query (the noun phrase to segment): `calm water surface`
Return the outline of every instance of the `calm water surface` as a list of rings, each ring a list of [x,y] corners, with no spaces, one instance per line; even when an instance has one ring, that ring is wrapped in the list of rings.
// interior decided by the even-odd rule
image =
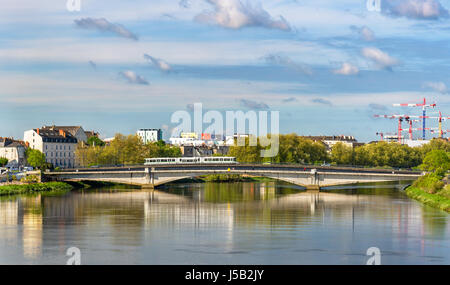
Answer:
[[[173,184],[154,191],[146,191],[134,189],[97,189],[86,191],[76,191],[59,195],[0,197],[0,264],[65,264],[67,260],[66,251],[69,247],[78,247],[81,251],[81,264],[365,264],[368,258],[365,251],[370,247],[378,247],[381,251],[381,264],[450,264],[450,214],[430,208],[410,199],[396,186],[381,185],[361,187],[352,189],[346,188],[321,192],[306,192],[295,186],[278,182],[232,183]]]

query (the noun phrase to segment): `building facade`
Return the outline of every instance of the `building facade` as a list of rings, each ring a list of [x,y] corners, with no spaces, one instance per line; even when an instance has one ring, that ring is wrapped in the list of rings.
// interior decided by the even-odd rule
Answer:
[[[82,127],[80,126],[58,126],[52,125],[54,126],[44,126],[41,128],[42,130],[51,129],[62,130],[65,132],[70,134],[77,139],[78,142],[87,142],[88,137],[86,133]]]
[[[26,148],[25,143],[20,141],[14,140],[10,138],[0,138],[0,157],[7,158],[8,162],[7,167],[15,167],[24,166],[26,162],[25,152]]]
[[[156,142],[160,140],[162,140],[162,130],[160,129],[139,129],[136,133],[140,138],[141,136],[142,141],[146,144],[150,142]]]
[[[52,164],[54,167],[71,168],[75,166],[75,152],[77,145],[77,138],[63,129],[57,129],[57,127],[45,127],[29,130],[24,132],[24,141],[28,144],[30,148],[38,150],[45,154],[47,162]]]

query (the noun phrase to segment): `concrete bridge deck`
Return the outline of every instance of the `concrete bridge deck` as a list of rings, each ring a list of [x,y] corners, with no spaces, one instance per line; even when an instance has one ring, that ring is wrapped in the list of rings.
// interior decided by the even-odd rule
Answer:
[[[416,179],[421,176],[420,172],[414,171],[336,167],[332,167],[292,165],[271,165],[249,164],[195,164],[184,165],[157,165],[145,166],[145,165],[125,167],[85,168],[45,173],[46,177],[51,180],[65,181],[75,181],[90,180],[122,183],[136,185],[151,188],[181,179],[196,177],[211,174],[234,174],[254,176],[262,176],[284,181],[310,189],[319,189],[322,187],[341,185],[349,185],[362,183],[396,181],[411,181]]]

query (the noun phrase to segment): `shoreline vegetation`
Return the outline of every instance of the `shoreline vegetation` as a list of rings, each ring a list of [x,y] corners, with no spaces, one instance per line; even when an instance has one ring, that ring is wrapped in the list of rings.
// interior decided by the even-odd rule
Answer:
[[[444,182],[441,181],[442,177],[433,173],[429,173],[415,181],[412,185],[405,189],[407,196],[429,206],[440,209],[449,213],[450,213],[450,184],[444,186]]]
[[[40,183],[20,184],[16,184],[6,185],[0,186],[0,195],[11,195],[28,194],[42,192],[65,191],[69,191],[75,188],[71,185],[64,182],[44,182]]]
[[[450,151],[440,150],[436,149],[428,152],[419,168],[427,172],[427,174],[419,178],[409,187],[405,191],[408,196],[425,204],[442,210],[450,213],[450,184],[445,184],[448,183],[449,178],[448,174],[450,169]]]
[[[9,184],[0,186],[0,196],[15,195],[26,194],[56,192],[67,192],[76,189],[86,189],[94,187],[96,188],[103,187],[109,187],[113,186],[124,185],[122,184],[108,182],[96,181],[82,181],[78,182],[43,182],[35,183],[13,184]]]

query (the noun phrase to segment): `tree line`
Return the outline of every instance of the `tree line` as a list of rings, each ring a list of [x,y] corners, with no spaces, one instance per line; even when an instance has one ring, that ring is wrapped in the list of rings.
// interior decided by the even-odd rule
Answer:
[[[315,141],[293,134],[279,135],[279,150],[277,156],[270,158],[262,158],[260,155],[260,150],[264,149],[259,143],[255,146],[248,146],[248,138],[245,146],[231,146],[228,155],[236,157],[237,161],[248,163],[265,163],[263,162],[278,163],[317,164],[328,163],[338,165],[377,167],[414,168],[419,166],[422,162],[426,154],[434,150],[441,150],[448,153],[450,150],[450,144],[447,140],[439,139],[433,139],[431,142],[420,147],[411,147],[397,143],[379,142],[353,147],[340,142],[334,144],[329,152],[325,144],[319,141]]]
[[[181,156],[181,152],[180,148],[168,145],[163,141],[153,142],[145,144],[138,135],[130,135],[126,136],[121,134],[116,134],[110,144],[105,144],[99,141],[95,144],[85,145],[80,143],[75,151],[76,164],[83,167],[97,165],[116,165],[139,164],[144,163],[145,158],[160,157],[172,157]]]
[[[304,164],[317,164],[328,163],[336,165],[375,167],[416,168],[423,163],[426,155],[435,150],[439,150],[441,154],[450,152],[450,144],[447,140],[439,139],[434,139],[429,143],[419,147],[411,147],[397,143],[377,142],[354,147],[349,146],[341,142],[336,143],[329,151],[323,142],[311,140],[294,134],[279,135],[279,147],[277,155],[273,157],[261,157],[261,150],[271,148],[262,146],[258,138],[256,146],[250,146],[248,137],[244,146],[231,146],[226,156],[234,156],[240,163],[281,163]],[[89,144],[79,144],[75,152],[76,164],[83,167],[98,165],[116,165],[139,164],[144,162],[145,158],[160,157],[177,157],[182,155],[179,147],[167,145],[162,141],[144,144],[139,136],[116,134],[114,140],[107,145],[99,139],[91,140]],[[29,165],[42,169],[51,168],[49,164],[45,162],[45,155],[37,150],[28,149],[26,154]]]

